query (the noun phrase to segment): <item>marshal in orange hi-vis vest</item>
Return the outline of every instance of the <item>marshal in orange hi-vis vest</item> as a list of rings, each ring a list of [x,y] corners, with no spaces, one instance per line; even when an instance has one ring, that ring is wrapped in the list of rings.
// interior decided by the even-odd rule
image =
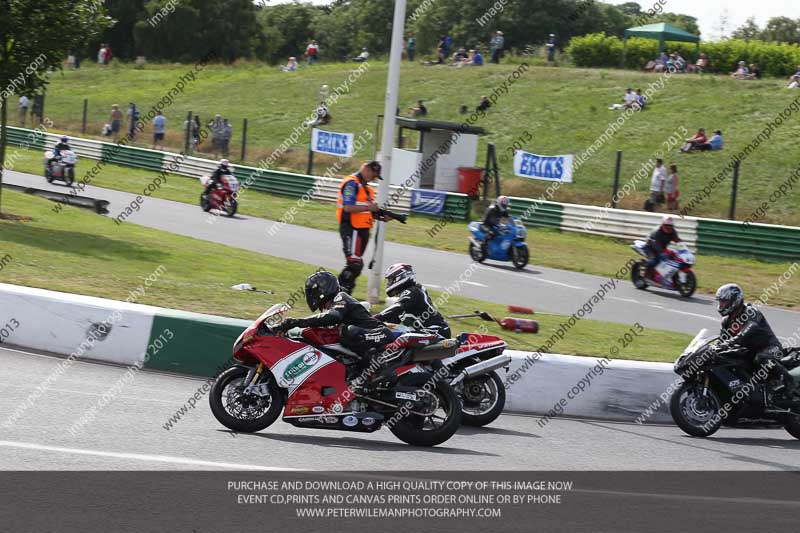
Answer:
[[[343,190],[349,182],[355,181],[358,186],[358,190],[355,205],[364,206],[368,205],[374,198],[374,192],[371,186],[362,184],[357,176],[351,175],[344,178],[339,189],[337,199],[337,219],[341,224],[344,212]],[[360,229],[368,229],[372,227],[374,221],[372,212],[367,211],[363,212],[353,212],[349,213],[350,224],[353,228]]]

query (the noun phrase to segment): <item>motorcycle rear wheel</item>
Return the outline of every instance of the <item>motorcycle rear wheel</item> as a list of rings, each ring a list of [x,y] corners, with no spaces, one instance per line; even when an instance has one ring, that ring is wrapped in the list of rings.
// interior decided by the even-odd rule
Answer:
[[[400,414],[393,415],[392,420],[398,420],[389,426],[390,431],[398,438],[407,444],[418,446],[432,447],[447,441],[459,429],[462,419],[461,403],[457,395],[450,385],[442,381],[435,381],[435,387],[425,387],[427,383],[433,383],[433,375],[425,372],[402,375],[398,383],[403,386],[418,387],[418,393],[431,394],[436,407],[431,416],[409,414],[396,419]],[[431,389],[425,393],[426,388]]]
[[[519,247],[512,247],[511,252],[511,259],[512,263],[516,268],[521,270],[525,268],[528,263],[529,259],[529,250],[526,244]]]
[[[683,384],[672,396],[670,402],[670,413],[677,426],[687,434],[697,437],[708,437],[720,429],[724,420],[723,416],[717,416],[722,410],[723,403],[715,392],[709,388],[706,397],[702,397],[703,386],[696,382],[690,381]]]
[[[219,376],[212,387],[208,397],[211,410],[217,420],[226,427],[234,431],[250,433],[262,430],[273,424],[280,414],[283,407],[283,399],[275,379],[270,376],[267,383],[269,396],[265,397],[252,394],[244,394],[244,387],[243,383],[248,373],[247,368],[237,366],[228,369]]]
[[[480,427],[488,425],[499,417],[505,407],[506,395],[502,380],[495,371],[491,372],[463,382],[464,391],[462,395],[462,423],[466,425]]]
[[[481,263],[486,260],[486,254],[481,247],[477,246],[470,242],[469,249],[469,254],[472,260],[476,262]]]
[[[688,272],[687,275],[686,282],[680,283],[677,279],[677,273],[676,276],[675,283],[681,296],[687,298],[691,297],[694,293],[696,289],[697,285],[696,277],[693,272]]]
[[[634,266],[631,271],[631,280],[636,288],[642,290],[646,290],[648,286],[646,279],[646,262],[642,261],[638,261]]]

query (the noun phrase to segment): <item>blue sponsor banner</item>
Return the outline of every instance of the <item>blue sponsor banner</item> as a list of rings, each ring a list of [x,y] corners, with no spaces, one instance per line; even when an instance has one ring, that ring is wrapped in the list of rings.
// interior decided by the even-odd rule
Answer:
[[[538,155],[517,150],[515,153],[514,162],[514,171],[515,175],[528,178],[569,183],[573,182],[573,166],[574,156],[570,155],[548,156]]]
[[[312,131],[311,150],[315,152],[322,153],[344,157],[351,157],[353,154],[353,141],[354,135],[350,133],[341,133],[324,131],[314,128]]]
[[[414,212],[435,215],[439,215],[444,211],[445,201],[447,196],[445,192],[436,191],[421,189],[412,189],[411,198],[411,210]]]

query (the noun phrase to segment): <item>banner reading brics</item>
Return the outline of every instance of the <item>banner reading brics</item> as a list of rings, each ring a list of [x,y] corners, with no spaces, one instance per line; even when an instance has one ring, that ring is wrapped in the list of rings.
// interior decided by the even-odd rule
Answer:
[[[517,150],[515,153],[514,160],[514,174],[521,177],[566,183],[572,183],[573,179],[573,171],[574,155],[543,156]]]
[[[341,133],[325,131],[314,128],[312,129],[311,150],[315,152],[333,155],[343,157],[352,157],[353,153],[353,145],[354,135],[350,133]]]

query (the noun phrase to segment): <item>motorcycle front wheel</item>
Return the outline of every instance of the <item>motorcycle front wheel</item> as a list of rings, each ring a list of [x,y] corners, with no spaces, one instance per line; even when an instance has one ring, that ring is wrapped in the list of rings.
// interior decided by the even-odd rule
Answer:
[[[51,170],[47,169],[45,169],[45,177],[48,183],[52,183],[54,180]]]
[[[224,426],[234,431],[251,433],[262,430],[274,423],[280,414],[283,407],[283,400],[275,379],[270,376],[266,383],[267,395],[257,395],[244,392],[245,386],[244,382],[248,373],[248,368],[236,366],[227,370],[220,375],[212,387],[209,396],[210,408],[216,419]]]
[[[225,211],[228,217],[232,217],[236,214],[238,206],[238,201],[234,199],[230,199],[225,201]]]
[[[462,404],[462,423],[465,425],[481,427],[489,424],[498,418],[504,409],[506,398],[505,389],[501,378],[494,371],[468,380],[463,381]]]
[[[642,261],[638,261],[633,267],[631,271],[631,280],[634,285],[637,289],[643,290],[647,289],[648,285],[646,279],[646,271],[647,267],[646,262]]]
[[[444,442],[454,435],[460,426],[462,419],[461,404],[457,395],[450,385],[443,381],[434,381],[433,374],[423,373],[414,373],[401,376],[398,384],[405,387],[416,387],[418,396],[428,395],[431,402],[424,414],[409,414],[403,415],[400,410],[392,416],[387,424],[390,430],[397,438],[410,445],[430,447],[435,446]]]
[[[788,433],[797,439],[800,439],[800,416],[795,415],[794,417],[790,415],[785,425],[785,428]]]
[[[516,268],[521,270],[525,268],[528,263],[529,259],[529,250],[527,245],[516,247],[512,247],[511,252],[511,259],[512,263]]]
[[[697,437],[707,437],[719,430],[725,418],[722,414],[722,402],[717,394],[709,388],[704,396],[704,385],[693,381],[684,383],[671,397],[670,406],[671,416],[678,427],[689,435]]]
[[[203,211],[206,212],[210,211],[211,207],[210,203],[210,199],[204,194],[202,194],[200,200],[200,205]]]
[[[67,167],[64,172],[65,176],[65,181],[67,185],[67,186],[71,186],[74,182],[74,168],[72,167]]]
[[[696,290],[697,284],[696,278],[694,272],[688,272],[686,277],[686,281],[682,283],[679,281],[676,273],[675,283],[681,296],[688,298],[692,296]]]

